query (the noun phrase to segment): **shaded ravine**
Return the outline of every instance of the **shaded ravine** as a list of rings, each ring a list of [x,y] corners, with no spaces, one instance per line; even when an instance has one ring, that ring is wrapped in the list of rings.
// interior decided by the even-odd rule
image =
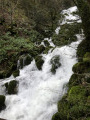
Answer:
[[[45,62],[44,63],[41,71],[38,70],[35,64],[35,63],[34,59],[31,64],[25,67],[21,70],[20,71],[20,76],[16,78],[17,81],[19,81],[18,94],[16,95],[6,95],[6,109],[1,112],[0,114],[0,118],[3,118],[9,120],[51,120],[53,114],[57,112],[57,103],[66,91],[67,88],[66,85],[68,82],[72,74],[72,66],[77,62],[76,53],[76,49],[78,45],[83,38],[82,35],[77,35],[78,42],[73,42],[69,45],[61,47],[57,47],[52,51],[48,51],[50,52],[46,55],[47,54],[42,54],[43,58]],[[54,55],[59,55],[60,57],[60,61],[61,65],[57,70],[55,75],[52,74],[50,70],[51,68],[50,60]],[[10,78],[6,79],[0,81],[0,86],[1,86],[8,81],[14,79],[12,75]],[[5,94],[4,89],[4,87],[1,87],[1,94]]]

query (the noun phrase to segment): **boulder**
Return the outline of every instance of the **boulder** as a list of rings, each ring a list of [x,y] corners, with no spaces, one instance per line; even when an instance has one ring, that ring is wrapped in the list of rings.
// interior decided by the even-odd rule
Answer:
[[[15,77],[19,76],[20,71],[19,70],[15,70],[13,73],[14,78]]]
[[[5,109],[5,96],[4,95],[0,95],[0,111],[4,109]]]
[[[52,66],[51,69],[51,71],[54,75],[56,73],[56,69],[58,69],[61,65],[60,60],[60,56],[57,55],[53,57],[52,58],[50,62]]]
[[[35,62],[38,69],[41,70],[43,65],[44,61],[42,58],[42,56],[38,56],[35,58]]]
[[[18,82],[15,80],[10,81],[9,83],[5,83],[5,85],[7,93],[11,95],[12,94],[16,94],[17,92],[17,88]]]

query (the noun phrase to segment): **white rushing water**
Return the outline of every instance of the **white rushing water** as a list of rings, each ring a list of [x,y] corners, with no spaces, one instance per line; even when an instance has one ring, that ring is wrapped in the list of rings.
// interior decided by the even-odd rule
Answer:
[[[0,118],[3,118],[9,120],[51,120],[52,117],[55,112],[57,112],[57,103],[58,101],[62,96],[65,93],[66,89],[65,85],[68,83],[69,79],[72,74],[72,66],[77,62],[76,55],[76,49],[78,45],[82,39],[82,37],[81,35],[77,35],[78,42],[74,42],[67,46],[60,47],[56,47],[52,52],[50,50],[49,53],[47,55],[45,54],[42,55],[45,62],[44,61],[43,67],[41,71],[38,70],[35,64],[35,63],[34,59],[31,64],[25,67],[21,70],[20,71],[20,76],[16,78],[17,81],[19,81],[18,94],[16,95],[6,95],[6,109],[1,112],[0,114]],[[57,70],[55,75],[52,74],[50,70],[51,68],[50,60],[54,55],[59,55],[60,57],[60,61],[61,65]],[[6,82],[15,79],[11,76],[10,78],[6,79],[0,81],[1,86],[2,85]],[[1,91],[3,95],[4,94],[4,90],[3,87]]]

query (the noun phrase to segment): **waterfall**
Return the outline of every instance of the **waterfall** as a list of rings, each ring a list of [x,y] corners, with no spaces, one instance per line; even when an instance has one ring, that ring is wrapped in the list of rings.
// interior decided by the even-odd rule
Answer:
[[[78,40],[75,42],[73,42],[69,45],[68,45],[61,47],[56,47],[53,51],[49,51],[49,53],[47,54],[42,54],[43,58],[45,62],[44,63],[41,71],[38,70],[35,64],[35,60],[32,61],[30,65],[26,66],[22,69],[20,71],[20,76],[15,79],[18,81],[19,81],[18,94],[16,95],[6,95],[6,109],[0,112],[0,118],[3,118],[9,120],[51,120],[53,114],[57,112],[57,103],[59,100],[65,93],[67,89],[66,85],[68,82],[73,72],[72,71],[72,67],[77,61],[76,54],[76,50],[78,45],[82,39],[82,35],[79,35],[78,33],[77,38]],[[52,74],[50,70],[51,68],[51,64],[50,62],[51,58],[55,56],[56,55],[60,56],[60,60],[61,66],[56,70],[56,74]],[[11,80],[14,79],[12,75],[11,77],[0,81],[1,86],[2,85],[6,82]],[[2,93],[4,94],[4,89],[1,89]]]

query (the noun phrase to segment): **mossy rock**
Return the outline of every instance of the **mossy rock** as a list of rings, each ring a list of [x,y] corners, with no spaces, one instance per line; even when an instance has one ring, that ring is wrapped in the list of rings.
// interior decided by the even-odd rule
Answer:
[[[73,74],[70,79],[68,84],[70,89],[71,87],[82,84],[83,82],[87,82],[86,77],[85,79],[85,75],[81,74]]]
[[[19,76],[20,71],[18,70],[17,70],[13,72],[13,76],[15,77]]]
[[[0,111],[4,109],[5,109],[5,96],[4,95],[0,95]]]
[[[76,120],[79,119],[80,120],[83,120],[79,118],[85,117],[87,113],[88,115],[89,109],[87,108],[87,106],[85,106],[85,104],[80,104],[78,105],[77,104],[73,106],[70,108],[70,117],[72,120],[75,120],[76,119]],[[76,118],[74,119],[74,118]]]
[[[67,95],[68,94],[64,95],[62,99],[58,102],[58,109],[61,120],[67,120],[67,118],[69,118],[69,112],[70,104],[69,104],[67,99]],[[69,120],[70,119],[68,119],[68,120]]]
[[[77,53],[78,59],[79,61],[83,61],[83,58],[86,53],[86,52],[90,52],[90,41],[88,40],[83,40],[79,45],[77,49]]]
[[[59,112],[58,112],[54,114],[52,118],[52,120],[62,120],[60,116]]]
[[[54,75],[56,73],[56,69],[58,69],[61,65],[60,60],[60,56],[57,55],[53,57],[52,58],[50,62],[52,66],[51,69],[51,71]]]
[[[25,66],[30,64],[33,59],[29,54],[26,56],[25,55],[24,66]]]
[[[15,80],[10,81],[8,84],[7,82],[8,85],[6,87],[8,94],[12,95],[10,94],[16,94],[17,92],[17,88],[18,82]],[[6,84],[5,83],[5,85],[6,85]]]
[[[86,52],[86,53],[83,58],[84,63],[85,62],[89,62],[90,64],[90,52]]]
[[[42,58],[42,56],[37,56],[35,59],[35,61],[36,65],[39,70],[42,70],[42,68],[44,61]]]
[[[86,62],[79,62],[75,64],[72,69],[74,71],[72,72],[79,73],[81,74],[82,73],[89,73],[90,71],[90,63]]]
[[[45,46],[49,46],[51,44],[46,40],[44,40],[44,42]]]
[[[78,85],[80,86],[73,86],[70,90],[68,94],[68,101],[71,102],[69,103],[73,105],[77,104],[81,104],[86,102],[87,95],[87,91],[85,87]]]

